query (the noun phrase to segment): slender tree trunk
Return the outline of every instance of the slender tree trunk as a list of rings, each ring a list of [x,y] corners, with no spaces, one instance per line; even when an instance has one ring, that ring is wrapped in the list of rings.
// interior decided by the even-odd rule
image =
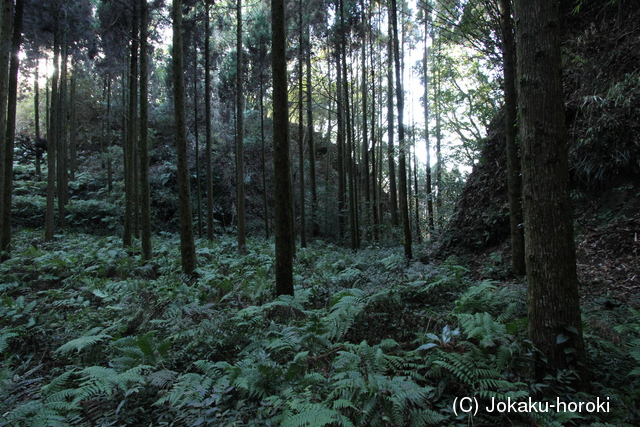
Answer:
[[[39,86],[39,78],[38,61],[36,61],[36,66],[34,80],[34,111],[35,133],[35,139],[37,143],[41,139],[40,128],[40,115],[39,113],[40,109],[39,105],[40,101]],[[35,160],[36,174],[39,180],[41,177],[41,169],[42,151],[36,148],[36,158]]]
[[[349,221],[350,245],[352,250],[356,250],[358,246],[357,237],[355,195],[354,188],[353,151],[352,133],[349,94],[349,77],[347,72],[346,35],[344,20],[344,0],[340,0],[341,43],[342,57],[343,87],[338,89],[343,91],[344,101],[345,132],[347,141],[346,150],[346,166],[347,180],[349,199]]]
[[[372,142],[371,149],[371,183],[372,203],[371,207],[373,226],[373,237],[375,241],[378,241],[380,236],[378,209],[379,205],[378,198],[378,186],[379,184],[377,180],[377,160],[378,156],[376,154],[377,147],[376,128],[376,119],[377,115],[376,110],[376,91],[374,67],[373,59],[372,58],[371,73],[372,101],[371,112],[371,138]],[[373,42],[371,42],[370,51],[373,52]]]
[[[404,123],[404,96],[400,66],[401,59],[399,53],[399,47],[397,13],[397,9],[396,0],[391,0],[392,12],[392,16],[391,21],[393,25],[393,42],[395,63],[396,85],[396,92],[398,108],[398,125],[399,147],[399,196],[400,201],[399,206],[401,212],[403,224],[403,240],[405,258],[412,259],[412,239],[410,227],[409,213],[407,201],[407,182],[406,159],[406,147]]]
[[[560,16],[558,3],[552,0],[515,0],[516,19],[517,55],[519,128],[522,151],[522,168],[529,331],[530,338],[541,354],[536,366],[536,381],[541,381],[547,373],[553,375],[559,369],[576,369],[583,387],[588,384],[577,278],[571,202],[569,194],[569,182],[562,74],[560,31]]]
[[[113,188],[113,179],[112,162],[111,153],[110,149],[112,141],[111,116],[111,76],[107,74],[107,114],[106,133],[105,150],[106,148],[107,178],[107,188],[109,195]]]
[[[206,153],[205,159],[206,165],[206,176],[207,212],[207,239],[212,241],[214,237],[213,199],[213,183],[212,160],[212,152],[211,99],[211,65],[210,40],[211,36],[210,31],[210,25],[209,2],[205,1],[206,18],[205,21],[205,111],[206,141],[205,145]]]
[[[9,66],[9,62],[11,55],[13,28],[13,0],[3,0],[0,21],[0,181],[2,184],[0,187],[0,260],[3,259],[1,242],[3,241],[3,236],[5,228],[4,221],[4,196],[6,189],[4,183],[4,177],[6,173],[6,169],[13,171],[11,160],[13,155],[13,144],[9,147],[5,137],[7,126],[7,105],[9,89],[8,84]]]
[[[75,181],[75,175],[77,168],[77,135],[76,96],[77,75],[78,73],[76,61],[72,59],[73,63],[71,81],[71,86],[69,100],[69,137],[69,176],[71,181]]]
[[[394,152],[394,103],[393,96],[394,92],[393,83],[393,35],[391,15],[389,17],[389,29],[387,73],[388,86],[387,93],[388,139],[388,166],[391,220],[391,225],[396,228],[399,225],[398,212],[397,188]]]
[[[237,81],[236,85],[237,105],[237,118],[236,122],[237,126],[236,135],[236,178],[237,198],[236,202],[237,210],[237,228],[238,250],[242,253],[246,253],[245,204],[244,162],[244,105],[243,82],[243,56],[242,33],[242,0],[237,0]]]
[[[362,89],[361,88],[362,103],[362,156],[363,170],[364,192],[365,207],[368,218],[371,213],[371,193],[370,184],[369,161],[368,120],[367,95],[368,91],[367,82],[367,75],[366,56],[367,52],[366,48],[368,31],[366,29],[362,43],[361,52],[362,57],[361,62],[362,71],[361,69]],[[361,0],[361,6],[363,11],[365,11],[365,4],[364,0]],[[371,22],[370,18],[366,21]]]
[[[522,216],[521,193],[522,189],[520,161],[516,139],[516,123],[517,109],[515,49],[513,35],[513,25],[512,27],[510,0],[500,0],[504,83],[505,109],[505,133],[507,157],[507,173],[510,219],[511,248],[512,256],[512,267],[515,274],[520,275],[525,275],[524,229],[522,225]]]
[[[196,180],[197,212],[198,236],[202,237],[203,233],[202,212],[202,201],[200,177],[200,157],[199,134],[199,121],[198,84],[197,86],[198,78],[198,54],[197,45],[194,48],[194,79],[193,83],[194,117],[195,155]]]
[[[414,189],[414,196],[413,198],[415,206],[415,218],[417,242],[420,243],[422,239],[421,235],[420,226],[420,212],[419,193],[418,172],[417,174],[418,166],[418,160],[416,154],[416,149],[415,138],[416,136],[415,125],[413,127],[413,160],[414,168],[413,166]]]
[[[56,27],[54,35],[53,73],[51,79],[51,94],[50,107],[48,115],[48,130],[47,173],[46,207],[45,214],[45,241],[49,242],[54,240],[55,218],[55,211],[56,181],[58,133],[58,122],[56,118],[58,114],[58,99],[59,61],[60,54],[59,29]]]
[[[307,93],[307,122],[308,132],[309,168],[309,172],[311,192],[311,205],[312,237],[318,237],[320,232],[317,215],[317,207],[318,203],[317,196],[316,156],[314,133],[313,110],[312,81],[311,64],[311,53],[310,26],[307,24],[306,37],[306,75],[307,81],[306,85]]]
[[[190,188],[186,127],[185,95],[182,30],[182,0],[173,0],[172,16],[173,20],[173,34],[172,61],[174,85],[174,99],[175,105],[174,109],[176,132],[176,145],[178,161],[177,169],[179,213],[180,219],[181,261],[183,272],[188,275],[193,274],[197,266],[197,261],[195,248]]]
[[[262,67],[265,56],[265,48],[264,44],[261,44],[260,49],[261,49],[260,68],[260,119],[261,139],[262,173],[263,206],[263,211],[265,226],[265,237],[268,241],[270,237],[269,224],[269,217],[267,193],[266,180],[265,130],[264,115],[264,73]]]
[[[148,9],[147,0],[139,0],[140,16],[140,138],[139,142],[140,178],[140,192],[141,238],[142,258],[149,261],[153,256],[152,252],[150,198],[149,167],[148,114],[148,75],[149,71],[148,54]]]
[[[425,9],[425,22],[424,45],[423,75],[425,88],[424,89],[424,105],[425,127],[426,164],[426,191],[428,226],[430,231],[434,231],[434,217],[433,202],[432,181],[431,162],[429,124],[430,117],[429,106],[429,78],[428,65],[429,51],[427,43],[430,18],[428,18],[428,11]]]
[[[289,128],[287,82],[286,37],[285,0],[271,0],[272,38],[273,99],[273,130],[275,199],[275,229],[276,251],[276,295],[284,294],[293,295],[293,267],[294,245],[292,199],[292,190],[290,168],[289,145]]]
[[[436,125],[436,151],[435,182],[436,191],[435,202],[435,213],[436,221],[440,226],[443,220],[442,205],[442,184],[441,180],[442,174],[441,137],[441,121],[440,98],[440,68],[441,64],[440,57],[441,50],[440,49],[440,37],[438,37],[436,52],[436,59],[433,72],[434,78],[434,105]]]
[[[45,134],[47,134],[47,138],[49,137],[48,133],[50,128],[50,91],[49,86],[51,79],[52,78],[46,78],[45,89]],[[47,68],[48,68],[49,59],[46,60]]]
[[[325,209],[324,222],[325,236],[329,235],[329,208],[330,204],[329,187],[332,158],[332,145],[331,141],[332,133],[332,108],[333,104],[332,91],[332,76],[331,71],[332,67],[330,54],[328,56],[327,72],[328,76],[327,82],[329,82],[328,86],[329,104],[327,116],[326,154],[325,163],[325,198],[324,196]]]
[[[137,96],[138,74],[138,35],[139,25],[138,21],[139,9],[136,1],[133,8],[131,33],[130,56],[129,89],[128,134],[125,153],[125,191],[126,195],[123,244],[126,247],[131,247],[133,235],[137,233],[136,221],[137,213],[136,190],[137,184],[135,180],[137,142],[138,138],[136,125],[137,119]]]
[[[303,23],[302,0],[299,0],[299,22],[300,28],[298,52],[298,137],[299,159],[299,198],[300,220],[300,230],[301,248],[307,247],[306,230],[305,203],[305,185],[304,162],[304,109],[303,96],[304,92],[303,85],[304,80],[303,71],[304,51],[303,44]]]
[[[68,195],[68,161],[67,138],[67,94],[68,50],[66,34],[64,32],[62,38],[61,53],[60,80],[59,84],[57,117],[54,119],[58,121],[57,130],[57,143],[58,147],[57,151],[58,157],[57,165],[58,195],[58,221],[61,229],[66,228],[66,218],[65,207],[67,203]]]
[[[338,182],[338,212],[339,236],[342,241],[344,234],[345,223],[344,212],[346,199],[345,190],[346,186],[344,160],[344,131],[345,133],[343,106],[342,74],[341,57],[341,49],[336,45],[336,72],[337,70],[336,87],[337,117],[337,140],[336,144],[337,154]]]
[[[3,185],[4,189],[1,202],[3,206],[1,210],[2,214],[0,236],[0,260],[4,259],[6,255],[10,252],[11,237],[11,214],[13,167],[13,156],[16,127],[17,94],[18,90],[19,55],[22,33],[22,24],[24,0],[16,0],[13,21],[13,30],[11,44],[11,53],[9,69],[9,75],[7,105],[7,116],[5,142],[5,164],[3,180]]]

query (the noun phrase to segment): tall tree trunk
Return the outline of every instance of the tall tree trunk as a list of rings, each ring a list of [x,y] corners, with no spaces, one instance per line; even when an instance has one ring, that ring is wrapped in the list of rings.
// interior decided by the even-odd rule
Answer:
[[[398,125],[399,147],[399,207],[401,212],[403,224],[403,238],[404,254],[408,259],[412,259],[412,240],[407,199],[406,141],[405,141],[404,116],[404,94],[402,84],[402,80],[400,62],[398,31],[397,12],[397,7],[396,0],[391,0],[391,6],[392,14],[391,21],[393,25],[393,46],[395,63],[396,85],[396,92],[398,108]]]
[[[268,203],[266,181],[266,170],[265,137],[264,108],[264,71],[262,67],[266,56],[264,43],[261,43],[260,50],[260,107],[260,120],[261,142],[262,178],[263,202],[263,211],[265,227],[265,237],[268,241],[270,237],[269,224],[269,218]]]
[[[377,147],[376,126],[376,119],[377,115],[376,108],[376,89],[374,67],[373,59],[372,58],[371,73],[372,102],[371,111],[371,138],[372,142],[371,147],[371,184],[372,203],[371,207],[373,226],[373,237],[375,241],[378,241],[380,232],[379,227],[378,192],[377,169],[378,171],[377,162],[378,157],[376,154]],[[370,51],[373,52],[373,42],[371,41]]]
[[[344,20],[344,0],[340,0],[341,44],[342,56],[343,88],[338,88],[343,91],[345,125],[345,129],[347,143],[346,148],[346,169],[349,200],[349,225],[350,245],[352,250],[356,250],[358,246],[357,236],[356,215],[354,184],[353,151],[353,145],[349,93],[349,76],[347,72],[346,35]]]
[[[344,139],[345,128],[344,124],[343,101],[342,76],[341,55],[341,51],[340,47],[336,45],[336,70],[337,74],[336,83],[337,123],[337,138],[336,142],[337,156],[338,180],[338,212],[339,234],[340,241],[344,238],[344,233],[345,223],[344,212],[346,200],[345,194],[346,188],[344,157]]]
[[[331,169],[332,157],[332,145],[331,141],[332,133],[332,108],[333,104],[332,89],[332,76],[331,71],[332,67],[331,60],[331,55],[328,55],[327,61],[328,87],[328,99],[329,105],[327,109],[327,124],[326,147],[325,170],[325,194],[324,201],[325,207],[324,224],[325,236],[329,236],[329,220],[330,192],[328,191],[329,187]]]
[[[362,87],[361,91],[362,101],[362,160],[365,208],[367,213],[367,218],[372,213],[371,209],[371,198],[369,164],[368,118],[367,97],[368,90],[367,83],[367,69],[366,60],[367,48],[366,50],[368,31],[365,29],[364,37],[362,42],[361,53],[361,65],[362,69],[361,71]],[[364,14],[365,8],[365,4],[364,0],[361,0],[361,6]],[[368,22],[371,21],[369,16]],[[373,222],[371,215],[371,222]]]
[[[71,86],[68,104],[69,104],[69,172],[70,181],[75,181],[75,173],[77,169],[77,135],[76,96],[77,75],[78,73],[76,61],[72,60],[73,65],[72,67]]]
[[[292,196],[289,149],[289,129],[287,80],[285,4],[284,0],[271,0],[272,40],[273,97],[273,133],[275,198],[276,282],[276,295],[284,294],[293,295],[293,264],[294,248]]]
[[[198,51],[197,46],[194,46],[194,79],[193,84],[194,120],[195,152],[196,183],[197,211],[198,237],[202,237],[203,233],[202,212],[202,201],[200,177],[200,157],[199,134],[199,121],[198,84],[197,86],[198,78]]]
[[[300,220],[300,232],[301,248],[307,247],[306,232],[305,201],[305,185],[304,162],[304,111],[303,96],[304,92],[303,85],[304,80],[303,71],[304,51],[303,44],[303,23],[302,0],[299,0],[299,23],[300,29],[298,51],[298,137],[299,159],[299,198]]]
[[[390,203],[391,219],[391,223],[393,227],[399,226],[398,213],[397,189],[394,150],[394,103],[393,96],[394,92],[393,83],[393,31],[391,15],[389,15],[389,36],[387,50],[387,78],[388,82],[387,95],[388,141],[388,164]]]
[[[442,173],[441,138],[442,137],[441,128],[440,92],[440,69],[441,65],[440,56],[441,52],[440,47],[440,37],[439,35],[437,43],[435,64],[433,68],[434,82],[434,109],[436,124],[436,145],[435,149],[436,153],[435,180],[436,193],[435,198],[435,215],[436,221],[440,226],[443,220],[442,205],[442,181],[441,183]],[[432,35],[432,39],[436,39]]]
[[[416,153],[416,149],[415,138],[416,136],[415,125],[413,127],[413,160],[414,168],[413,166],[414,189],[414,196],[413,198],[415,206],[415,218],[417,242],[420,243],[422,239],[421,237],[420,224],[420,212],[419,193],[418,172],[417,174],[418,166],[418,161]]]
[[[214,237],[213,198],[213,183],[212,160],[212,132],[211,119],[211,67],[210,38],[211,38],[210,29],[209,1],[205,1],[206,18],[205,19],[205,123],[206,141],[205,146],[206,154],[205,158],[206,168],[206,174],[207,214],[207,239],[212,241]]]
[[[428,227],[430,231],[434,231],[434,220],[433,199],[432,184],[431,161],[429,125],[430,116],[429,111],[429,74],[428,65],[429,51],[427,42],[429,31],[429,25],[430,21],[428,12],[425,8],[424,48],[423,70],[424,86],[424,105],[425,127],[426,166],[426,191]]]
[[[243,57],[242,34],[242,0],[237,0],[237,71],[236,93],[237,97],[237,115],[236,122],[237,126],[236,133],[236,180],[237,198],[236,202],[237,210],[237,232],[238,250],[242,253],[246,253],[245,206],[244,160],[244,119],[243,121],[244,109],[243,78]]]
[[[148,54],[148,26],[149,24],[147,0],[139,0],[140,16],[140,138],[139,142],[140,178],[140,192],[141,238],[142,258],[149,261],[152,257],[150,198],[149,167],[148,115],[148,75],[149,71]]]
[[[109,195],[113,188],[113,179],[112,162],[111,153],[110,149],[112,141],[111,116],[111,76],[107,74],[107,112],[106,135],[106,139],[105,143],[107,168],[107,188]]]
[[[305,37],[306,41],[306,75],[307,81],[306,85],[307,99],[307,121],[308,135],[307,139],[308,143],[309,159],[309,172],[311,192],[311,205],[312,237],[318,237],[320,232],[317,215],[317,207],[318,203],[317,196],[316,156],[314,133],[312,84],[311,61],[311,50],[310,27],[309,23],[307,22]]]
[[[130,49],[129,91],[128,132],[125,154],[125,211],[124,228],[123,245],[127,247],[131,246],[133,235],[137,233],[136,221],[137,213],[136,190],[137,184],[135,180],[137,141],[138,140],[137,129],[137,96],[138,74],[138,35],[139,25],[138,20],[139,10],[138,3],[136,0],[133,6]]]
[[[68,50],[66,32],[62,36],[61,52],[60,79],[57,99],[58,103],[57,115],[54,120],[58,121],[57,128],[57,153],[58,157],[57,161],[58,199],[58,221],[61,229],[66,228],[66,218],[65,207],[67,203],[68,195],[68,161],[67,138],[67,104]],[[68,25],[65,21],[64,26]]]
[[[0,232],[0,261],[10,252],[11,234],[11,214],[13,167],[13,155],[16,126],[17,94],[18,90],[19,55],[22,33],[22,24],[24,0],[16,0],[15,7],[15,11],[13,15],[13,30],[11,44],[11,53],[9,69],[9,75],[7,105],[7,118],[6,127],[5,144],[5,161],[4,176],[2,177],[4,190],[2,194],[2,199],[0,202],[3,206],[1,210],[2,214]]]
[[[3,237],[5,227],[3,223],[4,213],[4,204],[3,204],[5,189],[4,182],[4,177],[6,173],[6,169],[10,169],[12,174],[12,162],[9,162],[13,155],[13,146],[8,147],[5,137],[7,126],[7,102],[9,89],[8,86],[9,62],[11,53],[12,39],[13,0],[3,0],[0,20],[0,181],[2,184],[0,187],[0,257],[2,257],[1,244]]]
[[[541,354],[536,366],[536,381],[541,381],[546,374],[554,375],[557,369],[576,369],[583,387],[588,381],[578,289],[571,203],[569,193],[569,180],[562,75],[559,6],[554,0],[515,0],[516,17],[518,102],[520,142],[522,149],[522,168],[529,332],[530,338]]]
[[[47,134],[48,132],[47,170],[47,184],[46,199],[45,222],[45,241],[49,242],[54,239],[55,219],[55,199],[57,187],[56,184],[57,154],[58,128],[58,122],[56,118],[59,105],[57,100],[58,96],[59,64],[60,51],[59,34],[59,30],[57,27],[54,34],[53,63],[53,71],[51,79],[51,95]]]
[[[507,173],[510,221],[511,248],[512,258],[512,267],[515,274],[520,275],[525,274],[524,231],[522,225],[522,216],[521,193],[522,189],[520,161],[516,139],[516,123],[517,109],[515,49],[513,35],[513,29],[511,17],[511,0],[500,0],[504,85],[505,109],[505,134],[507,157]]]
[[[36,61],[36,66],[34,78],[34,111],[35,139],[37,143],[41,139],[40,128],[40,109],[39,105],[40,101],[39,86],[39,78],[38,61]],[[36,156],[35,160],[36,174],[39,180],[41,176],[41,170],[42,150],[38,150],[36,147]]]
[[[50,98],[50,90],[49,85],[51,81],[50,77],[46,79],[45,88],[45,134],[49,137],[48,133],[50,128],[50,105],[51,107]],[[49,61],[47,58],[46,63],[46,67],[48,68]]]
[[[197,261],[195,248],[190,188],[186,127],[185,95],[182,30],[182,0],[173,0],[172,17],[173,21],[172,58],[174,93],[174,108],[176,132],[176,146],[178,162],[177,167],[179,212],[180,219],[181,263],[183,272],[188,275],[192,275],[197,266]]]

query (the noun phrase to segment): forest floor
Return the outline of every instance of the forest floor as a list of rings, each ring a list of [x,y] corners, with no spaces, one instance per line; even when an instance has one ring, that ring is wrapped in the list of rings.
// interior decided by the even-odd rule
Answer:
[[[639,217],[622,215],[608,220],[609,227],[585,225],[577,240],[589,363],[595,385],[590,395],[572,389],[573,372],[561,372],[539,384],[531,378],[532,348],[526,337],[526,292],[522,280],[510,278],[504,246],[475,256],[452,256],[439,263],[427,262],[428,246],[416,247],[423,261],[404,261],[400,247],[368,247],[355,253],[319,240],[298,252],[295,264],[296,296],[275,298],[273,291],[274,241],[251,241],[248,255],[238,256],[233,238],[223,236],[214,243],[198,240],[199,277],[193,280],[181,274],[177,236],[167,234],[154,238],[155,256],[151,262],[142,261],[137,250],[124,250],[118,238],[68,233],[44,244],[38,231],[17,232],[12,259],[0,265],[0,351],[4,359],[0,368],[0,425],[22,426],[191,425],[249,426],[362,425],[383,426],[458,425],[637,425],[640,421],[640,313],[629,309],[638,305],[633,259],[635,240],[621,253],[616,251]],[[494,399],[586,402],[609,397],[610,409],[607,413],[499,413],[482,410],[474,417],[456,410],[456,398],[476,397],[484,408]]]

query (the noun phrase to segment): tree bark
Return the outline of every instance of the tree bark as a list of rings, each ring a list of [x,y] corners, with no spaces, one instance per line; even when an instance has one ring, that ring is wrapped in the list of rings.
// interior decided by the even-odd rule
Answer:
[[[45,241],[49,242],[54,239],[55,219],[55,199],[57,187],[56,185],[57,155],[58,127],[57,112],[59,107],[58,102],[59,58],[60,54],[59,34],[59,30],[57,27],[54,34],[53,63],[53,71],[51,79],[51,95],[48,125],[48,134],[47,169],[48,167],[47,176],[46,206],[45,215]]]
[[[538,381],[560,369],[574,369],[578,371],[582,385],[586,385],[585,354],[579,299],[571,204],[569,194],[569,180],[561,63],[560,16],[557,2],[553,0],[515,0],[516,17],[518,102],[520,142],[522,149],[522,167],[525,244],[528,299],[529,333],[533,344],[540,350],[542,357],[537,360],[536,377]]]
[[[140,175],[140,192],[141,238],[142,258],[149,261],[153,256],[152,250],[151,231],[150,194],[149,171],[149,152],[148,129],[148,55],[148,9],[147,0],[139,0],[140,16],[140,135],[139,145]]]
[[[4,180],[6,169],[12,169],[12,163],[8,161],[12,157],[13,147],[7,147],[7,142],[4,137],[7,127],[7,102],[9,89],[8,86],[9,61],[11,53],[12,36],[13,0],[2,0],[2,12],[0,24],[0,182]],[[4,204],[3,204],[5,189],[3,181],[0,188],[0,249],[5,227],[3,223],[4,213]],[[0,257],[2,257],[2,251],[0,250]]]
[[[172,16],[173,22],[173,33],[172,62],[174,85],[174,109],[176,132],[176,147],[178,160],[177,169],[179,212],[180,220],[181,262],[183,272],[188,275],[193,274],[197,263],[195,248],[191,201],[186,129],[185,92],[184,77],[182,27],[182,0],[173,0]]]
[[[286,39],[285,4],[284,0],[271,0],[272,40],[273,100],[273,129],[275,200],[276,279],[276,295],[293,295],[293,265],[294,247],[292,195],[289,148],[289,128],[287,82]]]
[[[205,1],[206,18],[205,19],[205,123],[206,140],[205,145],[206,154],[205,159],[206,167],[207,221],[207,240],[212,241],[214,237],[213,198],[213,184],[212,161],[212,147],[211,104],[211,64],[210,41],[211,36],[210,31],[210,25],[209,2]]]
[[[400,64],[401,60],[399,52],[398,24],[397,17],[397,5],[396,0],[391,0],[392,12],[392,16],[391,21],[393,25],[393,41],[395,65],[396,83],[396,92],[398,107],[398,128],[399,150],[399,206],[401,213],[403,225],[403,240],[405,258],[412,259],[412,242],[407,195],[406,144],[405,138],[404,119],[404,96]]]
[[[298,0],[299,10],[299,24],[300,28],[298,51],[298,137],[299,159],[299,165],[298,169],[299,175],[299,199],[300,221],[300,244],[302,248],[307,247],[306,228],[305,203],[305,185],[304,162],[304,108],[303,97],[304,91],[303,84],[304,80],[303,71],[304,51],[303,44],[303,23],[302,0]]]
[[[202,212],[202,204],[201,185],[200,181],[201,177],[200,172],[200,156],[199,133],[199,123],[198,82],[198,51],[197,46],[194,46],[194,64],[193,62],[194,69],[193,92],[194,114],[194,126],[195,148],[196,189],[197,216],[198,232],[198,237],[202,237],[203,233]]]
[[[135,200],[137,183],[135,182],[135,178],[137,142],[138,138],[136,125],[137,121],[137,106],[138,64],[138,33],[139,29],[138,16],[139,13],[137,1],[135,1],[133,6],[131,34],[130,57],[129,86],[128,135],[124,154],[125,158],[125,210],[124,227],[123,244],[126,248],[131,246],[133,236],[136,232],[136,228],[137,204]]]
[[[524,230],[522,224],[522,207],[521,203],[522,189],[520,161],[516,139],[516,127],[517,107],[515,50],[510,0],[500,0],[503,63],[505,110],[505,134],[507,158],[507,174],[510,222],[510,227],[512,262],[512,269],[516,275],[525,275]]]
[[[107,102],[107,112],[106,135],[105,148],[107,152],[106,154],[107,172],[107,187],[108,193],[111,193],[113,186],[112,160],[110,151],[112,134],[111,123],[111,76],[107,74],[107,86],[106,90]]]
[[[317,207],[318,203],[317,198],[316,156],[315,141],[314,136],[312,84],[311,63],[311,50],[310,27],[308,24],[305,35],[306,47],[306,71],[307,119],[308,136],[307,138],[309,154],[309,171],[311,194],[311,210],[312,232],[312,237],[318,237],[320,232],[317,215]]]
[[[238,250],[241,254],[246,252],[245,204],[244,164],[244,119],[243,121],[244,109],[243,78],[243,57],[242,34],[242,0],[237,0],[237,43],[236,47],[237,51],[237,73],[236,92],[237,98],[236,102],[237,106],[236,131],[236,180],[237,198],[236,202],[237,210],[237,234]]]
[[[427,209],[427,219],[429,230],[434,231],[434,224],[433,195],[432,188],[431,157],[430,149],[429,118],[430,120],[429,107],[429,78],[428,65],[429,51],[427,43],[429,26],[430,21],[428,17],[428,12],[425,8],[425,19],[423,72],[424,84],[424,104],[425,126],[426,165],[426,187]]]
[[[343,59],[342,63],[343,71],[343,86],[345,125],[345,130],[347,142],[346,147],[346,168],[349,202],[349,227],[350,245],[352,250],[358,250],[358,230],[356,217],[357,213],[354,176],[355,175],[354,166],[353,131],[350,108],[349,74],[347,70],[346,37],[344,26],[344,0],[340,0],[341,39],[342,55]]]
[[[369,152],[368,129],[368,113],[367,96],[368,92],[367,81],[367,65],[366,60],[367,48],[366,50],[368,32],[365,28],[361,51],[361,76],[362,80],[361,84],[362,108],[362,151],[364,198],[365,203],[366,217],[371,219],[370,223],[373,223],[373,213],[371,209],[371,191],[369,167]],[[364,14],[365,8],[365,1],[361,0],[361,6]],[[367,21],[370,22],[370,17]]]
[[[76,61],[72,59],[73,66],[72,67],[71,86],[68,103],[69,107],[69,175],[69,179],[73,182],[75,179],[75,175],[77,168],[77,128],[76,105],[76,97],[77,75],[78,73]]]
[[[265,237],[267,240],[270,238],[269,221],[268,200],[267,196],[266,177],[265,131],[264,114],[264,73],[262,67],[265,55],[265,48],[264,44],[261,44],[260,48],[261,50],[260,67],[260,123],[261,139],[262,173],[263,206],[263,210],[265,231]]]
[[[68,161],[67,138],[67,76],[68,50],[66,33],[63,32],[62,39],[60,59],[60,75],[58,93],[58,104],[57,115],[54,120],[58,121],[57,128],[57,166],[58,218],[58,222],[61,229],[66,228],[66,218],[65,207],[67,203],[68,195]],[[64,26],[68,24],[65,21]]]
[[[388,25],[389,37],[387,49],[387,79],[388,81],[387,96],[388,142],[388,166],[391,221],[391,225],[396,228],[399,225],[398,212],[397,188],[394,152],[394,102],[393,97],[394,91],[393,84],[393,57],[394,53],[393,44],[393,30],[391,13],[391,9],[389,12],[389,23]]]
[[[37,142],[41,138],[40,129],[40,117],[39,110],[40,96],[39,92],[40,90],[38,81],[39,77],[38,62],[36,62],[36,66],[34,80],[34,112],[35,138]],[[41,168],[42,152],[36,151],[36,158],[35,160],[36,174],[39,180],[41,176]]]
[[[0,260],[4,258],[10,251],[11,235],[11,214],[13,167],[13,156],[16,127],[17,94],[18,90],[19,55],[22,35],[22,24],[24,0],[16,0],[15,7],[15,11],[13,15],[13,31],[11,43],[11,53],[9,69],[9,75],[7,105],[7,116],[5,142],[5,164],[3,182],[4,191],[0,202],[3,206],[2,211],[1,226],[0,237]]]
[[[345,128],[344,124],[343,101],[342,79],[341,52],[340,47],[336,45],[336,100],[337,108],[336,112],[337,128],[337,137],[336,141],[337,157],[338,179],[338,212],[339,234],[340,241],[344,238],[345,219],[344,214],[346,199],[346,186],[344,160],[344,139]]]

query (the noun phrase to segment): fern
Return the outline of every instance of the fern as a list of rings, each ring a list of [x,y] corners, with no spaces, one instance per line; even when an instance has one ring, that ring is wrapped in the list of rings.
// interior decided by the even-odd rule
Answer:
[[[104,340],[112,338],[110,334],[105,333],[101,327],[97,327],[90,330],[84,335],[68,342],[59,347],[55,351],[56,353],[65,354],[69,354],[76,350],[76,354],[84,350],[92,347],[96,344]]]
[[[318,427],[337,424],[341,426],[352,427],[355,425],[336,410],[325,406],[319,403],[309,403],[298,400],[294,400],[289,403],[289,409],[285,413],[280,427]]]
[[[509,342],[506,336],[506,329],[504,325],[495,321],[491,315],[487,312],[479,313],[479,312],[474,315],[464,313],[457,315],[464,332],[468,338],[476,338],[480,340],[480,345],[484,347],[494,347],[496,343],[505,344]]]
[[[354,323],[356,318],[362,311],[366,302],[366,298],[362,290],[353,288],[355,289],[344,290],[334,296],[330,313],[326,316],[325,320],[329,329],[325,335],[329,340],[336,341],[340,340]]]
[[[12,338],[17,337],[20,335],[16,332],[4,331],[0,334],[0,354],[4,352],[7,349],[9,340]]]

